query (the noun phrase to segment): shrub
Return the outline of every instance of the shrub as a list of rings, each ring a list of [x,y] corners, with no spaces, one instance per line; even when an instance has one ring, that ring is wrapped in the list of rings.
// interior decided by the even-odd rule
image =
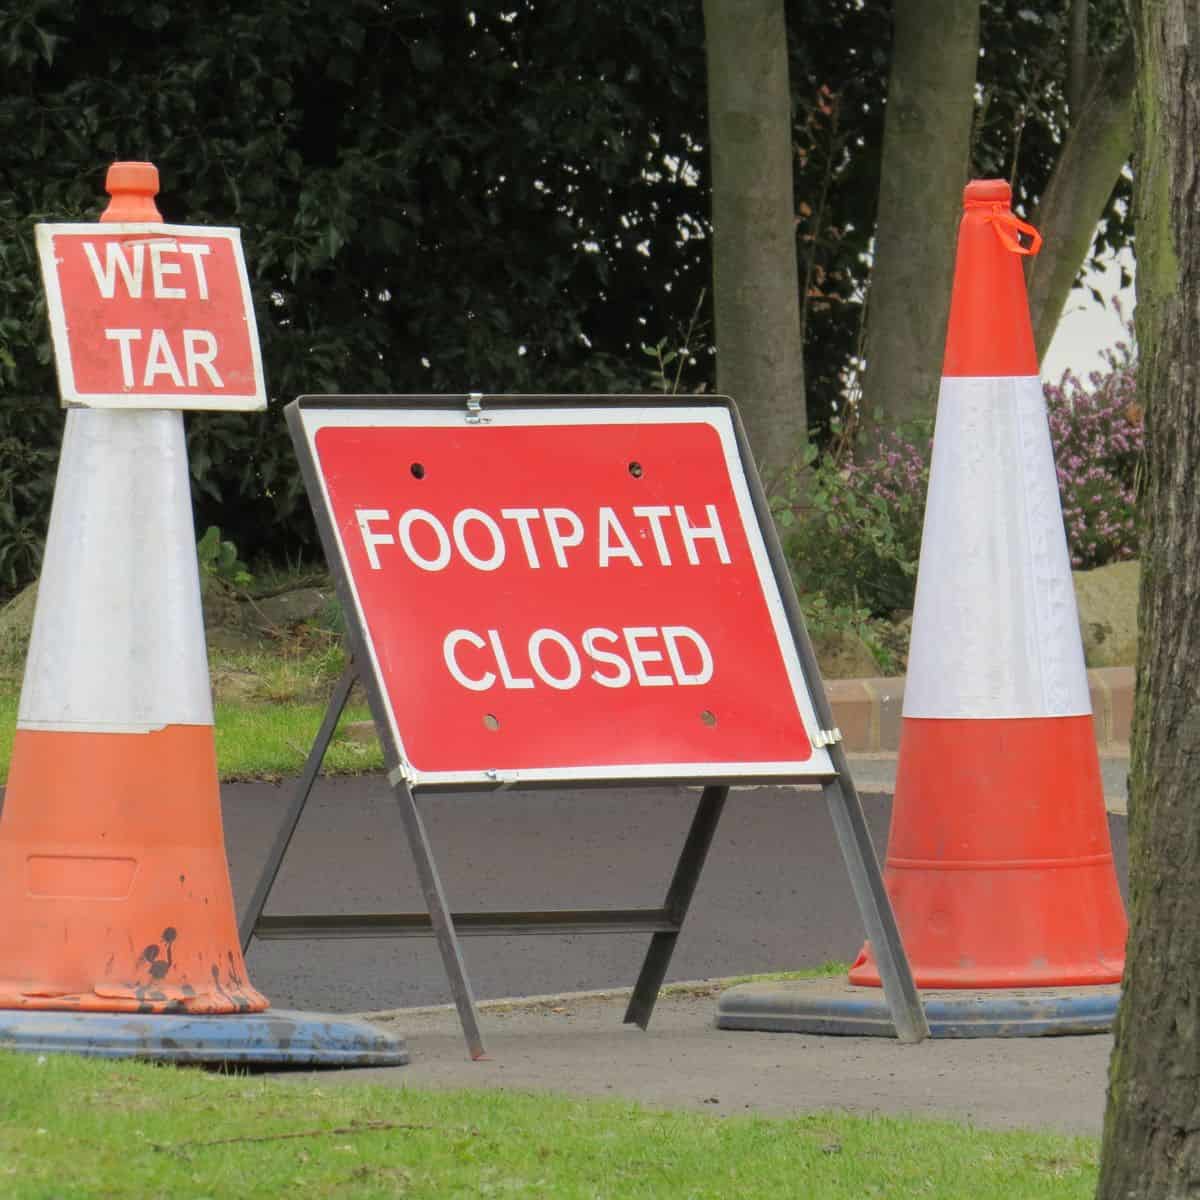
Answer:
[[[1062,507],[1073,569],[1087,569],[1133,558],[1137,555],[1136,490],[1143,447],[1142,414],[1136,400],[1136,373],[1133,351],[1128,343],[1122,343],[1107,356],[1107,371],[1091,372],[1086,384],[1067,371],[1057,385],[1047,385],[1045,390]]]
[[[834,609],[862,610],[877,618],[911,607],[919,552],[930,443],[929,427],[920,425],[886,434],[875,452],[859,463],[840,461],[834,452],[819,456],[811,449],[808,458],[811,471],[806,508],[793,505],[777,513],[800,594],[822,593]]]
[[[46,523],[53,489],[57,452],[46,447],[30,445],[19,437],[6,435],[0,419],[0,603],[37,576],[44,544]]]
[[[800,595],[826,597],[829,613],[841,613],[886,617],[912,608],[931,450],[930,427],[916,424],[885,436],[874,451],[858,462],[842,462],[835,453],[818,454],[811,446],[806,460],[810,486],[805,507],[799,486],[775,509]],[[1106,369],[1090,373],[1086,383],[1067,371],[1057,385],[1044,385],[1049,424],[1072,568],[1086,570],[1137,556],[1136,493],[1143,444],[1142,413],[1136,402],[1136,361],[1131,344],[1122,342],[1106,356]]]

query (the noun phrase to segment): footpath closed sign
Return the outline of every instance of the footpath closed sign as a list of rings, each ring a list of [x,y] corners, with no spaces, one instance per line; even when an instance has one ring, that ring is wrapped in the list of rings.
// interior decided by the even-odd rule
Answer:
[[[252,410],[266,408],[266,397],[256,325],[238,229],[139,224],[106,223],[37,225],[36,233],[63,404],[97,407]]]
[[[331,563],[334,567],[369,687],[373,681],[402,770],[413,786],[500,785],[553,781],[828,777],[834,774],[754,501],[730,404],[720,399],[681,404],[646,398],[483,402],[391,397],[368,400],[312,397],[289,406],[288,417]]]

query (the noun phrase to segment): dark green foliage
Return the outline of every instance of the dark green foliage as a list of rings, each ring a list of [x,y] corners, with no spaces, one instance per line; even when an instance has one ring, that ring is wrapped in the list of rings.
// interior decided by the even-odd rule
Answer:
[[[217,523],[246,554],[292,551],[311,540],[311,527],[278,407],[301,392],[609,391],[649,388],[652,381],[639,343],[666,332],[665,288],[687,314],[708,282],[702,237],[688,246],[677,234],[681,222],[694,220],[702,233],[706,200],[697,186],[703,114],[702,32],[686,4],[512,6],[511,18],[460,4],[302,0],[186,5],[50,0],[0,15],[0,53],[8,86],[1,102],[0,229],[0,366],[5,384],[0,434],[14,422],[29,445],[56,449],[60,424],[32,244],[33,220],[95,219],[103,203],[103,169],[115,158],[154,160],[162,178],[161,210],[168,221],[240,225],[252,279],[272,405],[269,414],[190,417],[189,440],[200,527]]]
[[[982,101],[977,107],[971,174],[1009,179],[1014,188],[1014,209],[1032,216],[1056,160],[1063,133],[1069,126],[1066,44],[1071,4],[1037,4],[1024,0],[981,0],[981,55],[977,77]],[[1089,0],[1088,53],[1093,69],[1131,33],[1123,0]],[[1117,181],[1093,248],[1092,259],[1132,242],[1131,180],[1123,176]]]
[[[103,171],[113,159],[149,159],[161,170],[160,208],[168,221],[241,227],[252,281],[271,401],[268,414],[191,415],[188,426],[198,528],[217,524],[248,558],[315,553],[312,526],[279,409],[301,392],[655,391],[658,376],[641,346],[677,345],[685,330],[699,331],[678,384],[681,391],[711,386],[713,378],[703,32],[699,0],[511,0],[506,6],[408,0],[212,0],[202,5],[128,0],[17,0],[0,8],[0,351],[0,593],[31,577],[45,523],[61,423],[32,232],[35,220],[94,220],[103,206]],[[866,250],[874,223],[892,8],[886,0],[788,0],[797,208],[809,416],[814,428],[826,427],[859,344]],[[1005,50],[994,70],[1017,79],[1028,108],[1041,102],[1014,53],[1027,33],[1003,0],[984,0]],[[1035,197],[1050,169],[1052,117],[1035,139],[1027,119],[1018,157],[1024,196]],[[996,99],[980,132],[979,166],[1007,176],[1015,140]]]

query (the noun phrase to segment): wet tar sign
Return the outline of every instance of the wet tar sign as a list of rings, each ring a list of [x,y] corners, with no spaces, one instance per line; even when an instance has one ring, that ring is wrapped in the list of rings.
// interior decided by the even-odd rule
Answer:
[[[403,767],[416,785],[503,784],[546,781],[793,777],[834,774],[817,730],[812,699],[754,505],[729,403],[667,404],[529,403],[515,399],[475,414],[394,397],[368,402],[303,399],[287,411],[325,541]]]
[[[256,327],[239,230],[154,224],[105,223],[93,225],[39,225],[36,232],[63,404],[116,408],[261,409],[267,405]]]

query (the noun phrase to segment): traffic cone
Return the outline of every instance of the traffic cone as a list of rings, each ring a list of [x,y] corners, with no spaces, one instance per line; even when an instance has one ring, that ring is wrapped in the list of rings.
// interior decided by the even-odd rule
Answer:
[[[1026,298],[1021,255],[1036,252],[1041,238],[1012,214],[1007,182],[973,181],[965,192],[923,533],[885,880],[919,988],[992,989],[1083,986],[1116,983],[1122,976],[1126,925],[1111,849],[1069,558],[1044,400]],[[880,986],[869,942],[850,971],[851,984]]]
[[[180,411],[74,409],[68,410],[0,829],[0,1047],[30,1053],[69,1052],[96,1057],[268,1065],[402,1065],[410,1060],[403,1038],[350,1018],[272,1009],[246,978],[225,854],[184,430]],[[105,183],[113,199],[101,220],[137,224],[162,221],[155,205],[158,171],[149,163],[115,163]]]
[[[258,1012],[269,1003],[246,979],[223,843],[210,694],[182,413],[178,411],[68,410],[0,829],[0,1008],[209,1013]],[[113,199],[102,221],[162,221],[154,205],[158,172],[150,165],[125,163],[111,168],[107,183]]]
[[[919,566],[885,882],[933,1037],[1026,1036],[1107,1031],[1116,1015],[1127,927],[1111,850],[1066,538],[1021,264],[1041,243],[1036,231],[1014,216],[1007,182],[973,181],[965,190]],[[742,984],[721,994],[716,1023],[723,1029],[888,1036],[894,1032],[869,941],[845,978]]]

